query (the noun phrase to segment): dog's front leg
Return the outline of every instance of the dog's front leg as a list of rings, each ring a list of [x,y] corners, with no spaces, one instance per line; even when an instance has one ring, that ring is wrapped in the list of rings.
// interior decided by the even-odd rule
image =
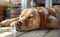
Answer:
[[[16,18],[8,19],[1,22],[1,25],[7,27],[11,25],[9,24],[15,21],[18,21],[19,19],[19,17]]]

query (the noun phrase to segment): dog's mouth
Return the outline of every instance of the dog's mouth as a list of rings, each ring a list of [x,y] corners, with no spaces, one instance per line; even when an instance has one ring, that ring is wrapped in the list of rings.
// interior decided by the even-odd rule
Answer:
[[[16,24],[16,31],[21,32],[22,31],[21,28],[22,22],[18,21]]]

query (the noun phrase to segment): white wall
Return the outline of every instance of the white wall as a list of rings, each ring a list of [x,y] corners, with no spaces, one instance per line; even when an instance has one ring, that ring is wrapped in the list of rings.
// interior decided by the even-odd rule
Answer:
[[[31,6],[31,0],[23,0],[21,1],[22,9],[23,10],[27,8],[30,8]]]
[[[45,7],[53,6],[52,5],[52,0],[45,0]]]
[[[27,0],[23,0],[21,1],[22,9],[22,10],[26,8],[27,8]]]

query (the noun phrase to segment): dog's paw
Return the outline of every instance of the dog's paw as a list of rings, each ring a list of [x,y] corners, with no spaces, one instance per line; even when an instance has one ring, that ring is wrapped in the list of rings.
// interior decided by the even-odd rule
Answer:
[[[5,20],[1,22],[1,26],[6,27],[11,26],[8,24],[10,24],[9,20]]]

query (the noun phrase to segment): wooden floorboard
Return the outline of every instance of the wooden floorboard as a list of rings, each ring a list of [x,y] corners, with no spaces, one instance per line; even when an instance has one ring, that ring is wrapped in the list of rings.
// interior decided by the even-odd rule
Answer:
[[[12,27],[1,27],[0,30],[0,37],[60,37],[60,30],[57,29],[53,30],[38,30],[27,32],[17,32],[16,30],[15,34],[13,30],[8,30]]]

